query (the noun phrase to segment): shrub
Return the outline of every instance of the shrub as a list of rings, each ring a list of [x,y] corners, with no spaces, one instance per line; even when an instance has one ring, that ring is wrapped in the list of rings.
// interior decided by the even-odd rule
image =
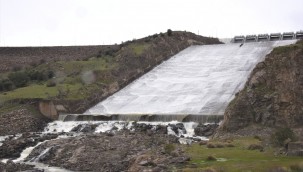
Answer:
[[[272,135],[271,140],[274,145],[279,146],[285,146],[285,141],[288,140],[292,141],[296,141],[296,137],[294,132],[289,128],[281,128],[279,129]]]
[[[303,170],[303,163],[299,164],[294,164],[290,166],[290,169],[294,172],[302,172]]]
[[[55,75],[53,71],[49,70],[48,72],[47,70],[47,75],[49,79],[53,78]]]
[[[13,71],[17,72],[15,71],[19,71],[23,68],[19,65],[15,65],[14,67],[13,65]]]
[[[218,143],[216,144],[216,148],[224,148],[224,144]]]
[[[199,145],[207,145],[208,141],[205,141],[203,140],[199,142]]]
[[[41,59],[39,62],[39,64],[43,64],[47,61],[45,59]]]
[[[207,146],[207,148],[216,148],[216,146],[214,144],[210,143],[208,143]]]
[[[216,161],[217,160],[214,156],[210,155],[206,158],[206,161]]]
[[[15,73],[10,73],[8,76],[9,80],[11,80],[11,81],[17,88],[26,86],[28,82],[30,79],[26,73],[24,72],[13,72]]]
[[[201,172],[216,172],[216,170],[212,168],[208,167],[208,168],[202,170]]]
[[[236,146],[230,143],[228,143],[224,145],[227,147],[234,147]]]
[[[6,79],[1,81],[0,82],[1,83],[0,86],[1,84],[0,88],[1,90],[0,91],[11,91],[12,90],[14,86],[12,82],[10,80]]]
[[[55,87],[56,86],[56,82],[53,80],[51,80],[47,82],[46,86],[49,87]]]
[[[170,36],[172,36],[173,32],[171,29],[168,29],[167,31],[167,35]]]
[[[165,153],[170,154],[175,150],[175,145],[171,144],[166,144],[164,147],[164,149]]]
[[[263,140],[259,137],[261,136],[256,135],[255,137],[254,135],[254,138],[260,141],[261,141]]]
[[[248,146],[248,150],[258,150],[263,151],[263,149],[264,149],[262,145],[256,144],[252,144]]]

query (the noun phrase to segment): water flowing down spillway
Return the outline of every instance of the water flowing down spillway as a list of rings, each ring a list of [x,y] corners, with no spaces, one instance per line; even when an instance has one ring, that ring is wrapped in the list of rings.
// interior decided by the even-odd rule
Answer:
[[[295,39],[286,41],[276,41],[264,42],[246,43],[242,46],[236,43],[215,45],[192,46],[184,50],[161,64],[126,87],[90,109],[84,114],[93,114],[104,115],[117,114],[121,115],[134,114],[182,115],[186,114],[199,115],[223,115],[224,111],[228,104],[233,98],[236,92],[243,88],[251,72],[258,62],[263,61],[266,55],[271,52],[274,47],[295,43]]]

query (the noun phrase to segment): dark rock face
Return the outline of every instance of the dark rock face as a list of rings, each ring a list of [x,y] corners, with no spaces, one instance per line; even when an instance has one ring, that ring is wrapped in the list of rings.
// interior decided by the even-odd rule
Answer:
[[[178,123],[176,124],[171,124],[167,125],[172,128],[171,129],[178,135],[181,131],[181,133],[186,134],[186,129],[184,128],[184,124],[182,123]]]
[[[94,132],[97,126],[98,125],[90,124],[92,125],[88,124],[81,124],[77,126],[72,129],[71,132],[85,132],[83,133],[90,132]]]
[[[5,140],[0,148],[0,159],[11,158],[16,158],[20,157],[21,152],[26,148],[31,146],[35,146],[38,142],[41,142],[47,140],[53,139],[57,137],[57,135],[53,134],[42,135],[42,136],[39,134],[35,134],[25,133],[20,137],[16,139],[12,138]]]
[[[303,46],[303,42],[301,41],[296,44],[284,47],[275,48],[272,53],[268,55],[264,62],[259,63],[253,71],[243,90],[238,93],[233,101],[229,105],[224,115],[224,119],[223,123],[220,127],[219,133],[226,132],[233,132],[255,124],[268,127],[289,127],[294,128],[303,126]]]
[[[11,172],[22,171],[39,172],[43,172],[43,171],[35,169],[34,170],[34,166],[30,165],[21,164],[12,162],[13,161],[9,161],[5,164],[1,162],[0,163],[0,171],[3,172]]]
[[[185,163],[190,160],[184,153],[181,147],[178,146],[178,138],[164,134],[156,133],[150,135],[145,132],[138,131],[133,133],[129,131],[124,130],[115,133],[114,137],[105,133],[99,134],[88,134],[71,138],[59,139],[49,141],[38,146],[30,155],[26,160],[31,160],[36,157],[40,157],[37,161],[54,166],[59,166],[63,168],[75,171],[128,171],[142,171],[147,170],[156,171],[171,171],[168,169],[177,164]],[[176,146],[171,146],[169,151],[165,151],[167,146],[172,144]],[[43,152],[47,152],[42,156],[41,156]]]
[[[209,124],[205,125],[203,124],[199,124],[194,130],[196,135],[199,136],[203,136],[208,137],[214,134],[214,133],[219,125],[217,124]]]
[[[16,110],[11,111],[11,112],[0,114],[0,136],[11,135],[28,132],[35,132],[42,131],[47,124],[48,120],[42,117],[33,115],[32,111],[31,113],[27,108],[23,108],[21,107]]]

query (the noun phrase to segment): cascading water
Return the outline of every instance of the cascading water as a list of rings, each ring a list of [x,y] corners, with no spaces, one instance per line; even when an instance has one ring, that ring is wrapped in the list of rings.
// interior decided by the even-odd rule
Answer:
[[[255,66],[258,62],[263,61],[265,57],[274,47],[288,45],[293,43],[297,40],[289,40],[287,41],[275,41],[246,43],[242,46],[238,44],[205,45],[201,46],[193,46],[186,49],[155,68],[123,89],[88,110],[85,114],[97,115],[111,115],[130,116],[136,114],[158,115],[158,121],[164,121],[167,116],[174,116],[169,120],[177,120],[178,116],[187,115],[193,115],[186,121],[191,121],[198,120],[204,116],[223,115],[228,104],[234,97],[235,93],[243,88],[248,77]]]
[[[127,119],[119,121],[79,121],[79,115],[61,115],[60,120],[48,124],[43,133],[66,133],[71,137],[78,136],[87,131],[95,133],[114,132],[125,129],[133,131],[136,129],[135,125],[141,124],[148,125],[155,131],[159,125],[167,127],[167,134],[179,137],[179,142],[183,144],[190,144],[194,140],[207,140],[207,137],[197,136],[194,129],[201,123],[212,122],[219,122],[215,116],[222,116],[227,105],[234,96],[244,85],[250,73],[257,63],[263,60],[268,53],[275,47],[295,43],[294,39],[289,41],[247,43],[241,47],[237,44],[198,46],[194,46],[187,49],[157,67],[153,70],[112,96],[87,111],[81,118],[88,119],[82,117],[90,114],[92,118],[99,119],[97,115],[113,115],[117,114],[124,116],[133,114],[139,115],[133,118],[124,117],[114,119]],[[53,148],[50,147],[46,148],[37,156],[32,159],[32,162],[24,162],[30,153],[43,142],[40,142],[34,146],[26,148],[21,154],[21,156],[13,161],[35,165],[37,167],[46,171],[68,171],[54,167],[50,167],[38,162],[41,158]],[[128,121],[130,119],[151,119],[159,122],[147,122],[140,121],[136,122]],[[0,147],[5,139],[9,138],[9,136],[0,137]],[[68,117],[70,122],[62,122]],[[151,114],[143,117],[138,114]],[[67,136],[62,134],[61,138]],[[187,121],[181,123],[177,121]]]

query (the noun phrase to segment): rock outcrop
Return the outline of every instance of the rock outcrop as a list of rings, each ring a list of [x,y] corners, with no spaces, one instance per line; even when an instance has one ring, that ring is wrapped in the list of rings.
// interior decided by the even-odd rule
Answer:
[[[27,160],[35,159],[35,157],[39,157],[38,161],[47,164],[54,166],[59,166],[72,171],[142,171],[171,171],[173,167],[179,164],[187,163],[190,159],[188,156],[186,156],[182,147],[177,144],[178,140],[176,137],[165,134],[158,133],[150,134],[146,134],[146,132],[140,132],[121,131],[120,132],[93,134],[89,134],[70,138],[58,139],[49,141],[38,146],[30,155]]]
[[[303,41],[299,41],[298,43],[288,46],[275,48],[266,58],[265,60],[256,66],[246,84],[245,88],[237,94],[233,101],[229,105],[225,112],[223,121],[217,134],[235,132],[251,126],[254,126],[251,128],[278,127],[284,127],[297,128],[303,126],[303,47]]]

